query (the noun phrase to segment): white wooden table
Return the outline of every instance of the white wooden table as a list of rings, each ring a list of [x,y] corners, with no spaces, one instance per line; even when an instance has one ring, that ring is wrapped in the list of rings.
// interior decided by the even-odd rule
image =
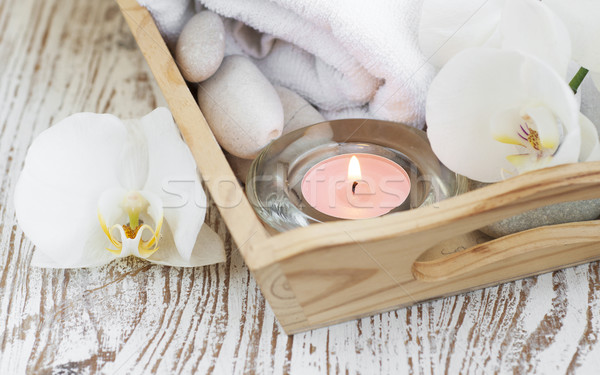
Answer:
[[[150,265],[140,260],[128,259],[95,269],[73,270],[45,270],[29,267],[33,247],[16,224],[12,197],[28,146],[37,134],[71,113],[83,111],[109,112],[121,117],[138,117],[165,103],[118,9],[111,0],[84,1],[68,0],[0,0],[0,170],[3,174],[0,186],[0,374],[35,373],[278,373],[381,373],[390,374],[413,373],[598,373],[600,366],[600,287],[598,262],[367,318],[288,337],[282,331],[235,248],[215,208],[209,210],[210,221],[226,241],[229,258],[226,264],[196,269],[180,269]]]

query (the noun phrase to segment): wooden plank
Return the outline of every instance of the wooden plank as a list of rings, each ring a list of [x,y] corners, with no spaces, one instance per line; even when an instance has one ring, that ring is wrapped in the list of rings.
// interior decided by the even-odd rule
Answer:
[[[191,150],[203,180],[240,250],[244,253],[251,243],[259,242],[269,237],[248,201],[243,190],[226,160],[224,155],[179,70],[148,11],[139,5],[136,0],[116,0],[159,86],[165,95],[169,107],[185,141]]]
[[[417,279],[432,282],[450,279],[463,276],[488,266],[499,263],[505,260],[518,257],[525,258],[529,263],[533,262],[540,264],[540,258],[548,258],[550,253],[547,249],[561,247],[576,249],[589,244],[598,244],[600,240],[600,220],[571,223],[536,228],[473,246],[457,252],[431,260],[424,261],[417,259],[413,265],[413,273]],[[552,267],[539,267],[528,264],[531,270],[556,268],[562,265],[575,264],[593,258],[595,254],[586,255],[581,251],[567,256],[566,250],[564,256]],[[538,253],[534,257],[533,252]]]

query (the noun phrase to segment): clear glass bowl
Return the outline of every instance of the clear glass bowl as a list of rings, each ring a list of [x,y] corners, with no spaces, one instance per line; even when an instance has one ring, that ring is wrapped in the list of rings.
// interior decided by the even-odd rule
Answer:
[[[467,179],[449,170],[440,162],[432,151],[425,132],[403,124],[369,119],[345,119],[319,123],[288,133],[270,144],[260,153],[251,166],[246,183],[246,192],[249,200],[260,218],[271,227],[279,231],[284,231],[316,223],[341,219],[329,216],[315,209],[304,199],[301,188],[303,178],[310,168],[322,161],[337,155],[366,153],[382,156],[400,165],[409,175],[411,186],[408,198],[399,206],[391,210],[388,214],[412,209],[431,204],[467,191]]]

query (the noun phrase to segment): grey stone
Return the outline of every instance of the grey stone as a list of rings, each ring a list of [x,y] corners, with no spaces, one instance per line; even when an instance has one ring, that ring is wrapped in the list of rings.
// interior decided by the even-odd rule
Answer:
[[[181,33],[177,42],[175,53],[177,63],[181,72],[185,79],[191,82],[200,82],[205,80],[212,76],[218,69],[224,57],[225,47],[225,32],[223,22],[218,15],[209,11],[203,11],[193,16],[186,24]]]
[[[542,226],[592,220],[597,219],[600,215],[600,199],[594,199],[592,200],[576,201],[559,203],[545,206],[522,213],[483,227],[480,231],[490,236],[495,238],[531,229]],[[470,191],[488,185],[480,182],[470,181],[469,185]]]

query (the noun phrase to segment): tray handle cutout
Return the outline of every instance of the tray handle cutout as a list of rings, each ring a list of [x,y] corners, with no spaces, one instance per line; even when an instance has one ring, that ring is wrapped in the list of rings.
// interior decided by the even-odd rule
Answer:
[[[504,261],[509,261],[513,258],[520,257],[519,261],[527,262],[551,254],[545,254],[545,249],[562,247],[575,248],[581,245],[596,243],[600,246],[600,220],[584,222],[578,222],[540,227],[481,243],[476,242],[485,239],[485,235],[474,232],[449,240],[451,245],[453,240],[458,251],[449,253],[448,241],[438,245],[424,253],[412,266],[413,274],[417,280],[432,282],[440,281],[469,275],[487,266]],[[568,263],[573,264],[582,263],[591,257],[583,251],[580,255],[576,252],[569,255]],[[472,245],[465,249],[464,243]]]

